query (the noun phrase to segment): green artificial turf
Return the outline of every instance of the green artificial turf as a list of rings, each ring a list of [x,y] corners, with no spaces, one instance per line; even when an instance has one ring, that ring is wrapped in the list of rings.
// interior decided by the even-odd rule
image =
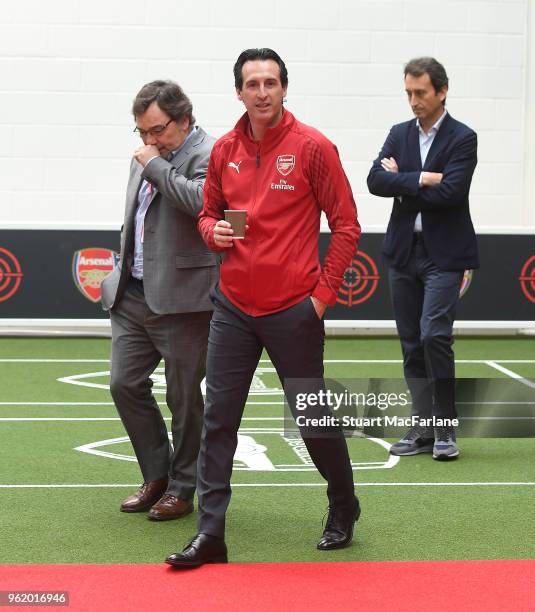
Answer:
[[[360,464],[354,473],[363,510],[354,545],[344,550],[324,554],[315,549],[327,503],[321,477],[314,471],[302,471],[299,460],[282,437],[282,396],[251,393],[240,432],[265,447],[271,463],[295,466],[295,471],[256,471],[236,469],[232,481],[235,488],[228,514],[227,538],[231,562],[534,558],[535,541],[527,536],[532,509],[535,475],[532,438],[461,438],[461,459],[446,463],[433,461],[430,454],[404,458],[389,469],[371,469],[372,462],[384,463],[389,459],[386,449],[373,441],[357,438],[348,441],[351,459]],[[118,511],[121,500],[132,492],[141,479],[136,462],[88,454],[75,448],[100,441],[126,437],[107,389],[108,358],[110,342],[106,339],[57,339],[1,338],[0,359],[32,359],[37,361],[0,362],[0,418],[30,419],[0,422],[0,485],[11,485],[0,489],[0,563],[159,563],[166,555],[180,549],[196,531],[195,515],[165,523],[148,522],[145,514],[125,514]],[[401,364],[332,363],[328,360],[401,359],[397,339],[368,338],[326,340],[326,376],[337,378],[401,378]],[[455,343],[457,360],[535,360],[533,339],[472,339],[463,337]],[[458,376],[502,379],[527,393],[528,389],[485,363],[456,364]],[[259,379],[268,388],[280,388],[280,382],[265,361]],[[100,450],[133,457],[129,441],[103,445]],[[535,378],[535,363],[503,364],[523,376]],[[17,488],[13,485],[128,485],[93,488]],[[80,386],[57,380],[65,377],[101,386]],[[73,360],[97,359],[101,362],[42,362],[46,359]],[[34,420],[38,419],[106,418],[111,420]],[[503,483],[497,486],[467,485],[467,483]],[[164,417],[170,415],[162,402]],[[72,378],[91,373],[90,378]]]

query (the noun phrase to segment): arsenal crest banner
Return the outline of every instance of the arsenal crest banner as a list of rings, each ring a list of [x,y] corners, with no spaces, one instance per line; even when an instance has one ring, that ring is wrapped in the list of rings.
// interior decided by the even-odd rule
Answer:
[[[114,268],[118,261],[118,257],[117,253],[109,249],[105,248],[92,247],[79,250],[74,253],[72,270],[74,282],[82,294],[88,299],[95,303],[100,301],[101,297],[101,282]]]

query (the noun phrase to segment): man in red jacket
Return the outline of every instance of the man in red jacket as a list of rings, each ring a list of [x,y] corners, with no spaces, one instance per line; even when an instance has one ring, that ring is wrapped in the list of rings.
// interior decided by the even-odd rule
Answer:
[[[289,77],[283,60],[271,49],[248,49],[240,55],[234,67],[235,85],[238,98],[247,110],[233,130],[215,142],[204,189],[204,206],[199,218],[198,228],[211,250],[225,254],[221,269],[220,283],[213,294],[214,312],[211,324],[207,362],[207,385],[203,435],[198,467],[199,532],[183,551],[169,556],[166,562],[177,567],[196,567],[205,563],[227,562],[227,549],[224,541],[225,515],[231,496],[230,482],[238,430],[252,378],[264,347],[267,351],[281,379],[291,411],[296,416],[296,394],[303,391],[319,393],[324,387],[323,376],[324,325],[322,319],[327,306],[334,305],[344,273],[357,247],[360,231],[351,189],[334,145],[318,131],[297,121],[283,106]],[[347,446],[340,428],[325,430],[300,427],[309,454],[328,485],[329,516],[317,549],[328,550],[347,546],[352,540],[354,524],[360,513]],[[225,209],[248,211],[245,239],[235,240],[230,223],[223,220]],[[325,212],[331,231],[330,244],[322,268],[318,256],[320,213]],[[316,411],[317,416],[329,414],[328,407]]]

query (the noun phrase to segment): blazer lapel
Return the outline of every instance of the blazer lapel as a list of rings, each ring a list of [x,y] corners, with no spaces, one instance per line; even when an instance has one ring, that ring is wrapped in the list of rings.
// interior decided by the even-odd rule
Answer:
[[[134,229],[134,223],[135,213],[138,203],[138,195],[142,180],[142,175],[143,168],[138,162],[133,162],[130,177],[127,188],[126,206],[125,215],[124,233],[125,239],[125,248],[128,251],[133,243]]]
[[[178,170],[186,161],[192,150],[201,143],[204,139],[204,131],[199,127],[189,138],[185,144],[169,162]]]
[[[410,165],[410,169],[422,169],[420,150],[419,139],[419,132],[418,128],[416,124],[416,120],[415,120],[409,124],[408,137],[407,135],[408,143],[407,149]]]
[[[133,219],[138,202],[138,196],[142,181],[142,174],[143,168],[140,164],[136,162],[132,170],[127,189],[126,214],[127,219],[131,218]]]
[[[425,170],[431,167],[435,158],[443,149],[454,129],[448,112],[444,118],[429,150],[423,170]]]

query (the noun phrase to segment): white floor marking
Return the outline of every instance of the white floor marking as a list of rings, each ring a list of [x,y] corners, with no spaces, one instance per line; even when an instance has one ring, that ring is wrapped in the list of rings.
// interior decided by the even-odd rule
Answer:
[[[72,421],[120,421],[120,417],[1,417],[0,422],[18,422],[16,421],[28,422],[55,421],[63,421],[67,422]],[[165,420],[170,420],[170,418],[165,418]]]
[[[114,402],[40,402],[31,401],[27,402],[0,402],[0,406],[115,406]],[[248,401],[245,405],[259,405],[263,406],[280,405],[285,405],[284,401],[271,402],[255,401]]]
[[[57,381],[78,386],[109,390],[109,382],[110,370],[71,375],[58,378]],[[252,379],[249,391],[249,394],[253,396],[282,396],[283,392],[281,388],[277,387],[268,387],[263,381],[261,377],[264,374],[276,373],[274,367],[257,367]],[[167,394],[165,371],[163,367],[157,367],[150,376],[152,383],[152,394]],[[206,382],[204,378],[201,384],[201,392],[206,396]],[[99,377],[107,379],[102,383],[88,381],[87,379],[98,379]]]
[[[486,361],[485,363],[489,366],[505,374],[511,378],[514,379],[528,387],[535,389],[535,382],[529,380],[515,372],[509,369],[504,367],[493,361]]]
[[[7,421],[120,421],[120,417],[1,417],[0,422]],[[285,421],[284,417],[243,417],[241,421]],[[166,421],[171,421],[171,417],[162,417]],[[293,420],[289,421],[293,426]]]
[[[296,464],[275,464],[269,458],[268,447],[261,444],[251,434],[273,434],[287,443],[290,449],[296,450],[294,440],[298,440],[302,445],[302,440],[291,435],[285,435],[285,429],[278,427],[246,427],[240,429],[238,433],[238,447],[234,459],[234,471],[275,471],[290,472],[317,471],[306,449],[296,456]],[[100,440],[75,447],[74,450],[97,456],[131,462],[137,462],[136,456],[100,449],[129,441],[128,435],[115,438]],[[388,454],[391,444],[384,440],[369,436],[356,436],[385,448],[387,459],[382,461],[352,462],[353,469],[358,470],[381,469],[390,469],[399,463],[400,457]]]
[[[0,406],[73,406],[114,406],[114,402],[30,402],[0,402]],[[457,402],[457,405],[472,405],[476,406],[497,405],[535,405],[535,401],[485,401],[465,402]],[[283,401],[272,402],[255,401],[247,401],[245,406],[283,406],[287,403]]]
[[[381,483],[370,482],[368,483],[356,483],[357,490],[361,487],[373,486],[382,487],[471,487],[475,486],[480,487],[494,486],[498,487],[535,486],[535,482],[413,482]],[[0,489],[27,489],[70,488],[134,488],[139,487],[139,482],[130,484],[0,484]],[[292,488],[307,487],[325,487],[325,482],[319,483],[232,483],[232,488],[243,487],[288,487]]]
[[[487,401],[483,402],[456,402],[456,405],[508,405],[506,406],[513,405],[535,405],[535,401]]]
[[[530,364],[535,363],[535,360],[528,360],[502,359],[493,359],[495,360],[490,360],[498,363],[519,364]]]
[[[10,406],[114,406],[114,402],[0,402],[0,407],[3,406],[9,407]],[[472,405],[476,406],[497,405],[535,405],[535,401],[479,401],[475,402],[457,402],[457,405]],[[247,402],[245,406],[250,406],[254,405],[261,406],[281,406],[285,405],[285,402],[272,402],[255,401],[251,402]],[[268,419],[272,417],[255,417],[255,420],[263,418]],[[281,417],[273,417],[274,418],[283,418]]]
[[[106,363],[110,364],[110,359],[49,359],[45,358],[41,359],[31,358],[32,359],[20,358],[0,358],[0,363]]]
[[[0,417],[0,422],[11,422],[24,421],[28,422],[37,421],[89,421],[120,421],[120,417]],[[461,417],[462,420],[479,420],[483,421],[488,420],[535,420],[535,416],[485,416]],[[241,421],[284,421],[285,417],[243,417]],[[534,402],[516,402],[518,404],[534,404]],[[166,421],[171,421],[171,417],[162,417]],[[289,419],[289,424],[293,427],[295,422]],[[515,401],[510,403],[515,405]]]
[[[87,378],[109,377],[111,371],[107,371],[93,372],[68,376],[57,378],[58,382],[62,382],[74,385],[79,386],[108,390],[110,385],[107,383],[95,383],[86,381]],[[159,393],[166,392],[159,389],[153,389],[153,393]]]
[[[114,402],[0,402],[0,406],[114,406]]]
[[[110,363],[110,359],[59,359],[37,358],[0,358],[0,363],[106,363]],[[324,363],[360,363],[364,364],[369,363],[390,363],[395,364],[402,363],[402,359],[324,359]],[[487,360],[496,363],[506,363],[531,364],[535,363],[535,359],[498,359]],[[488,361],[485,359],[457,359],[455,363],[471,364],[469,363],[483,364]],[[270,359],[262,359],[258,362],[271,364]]]

